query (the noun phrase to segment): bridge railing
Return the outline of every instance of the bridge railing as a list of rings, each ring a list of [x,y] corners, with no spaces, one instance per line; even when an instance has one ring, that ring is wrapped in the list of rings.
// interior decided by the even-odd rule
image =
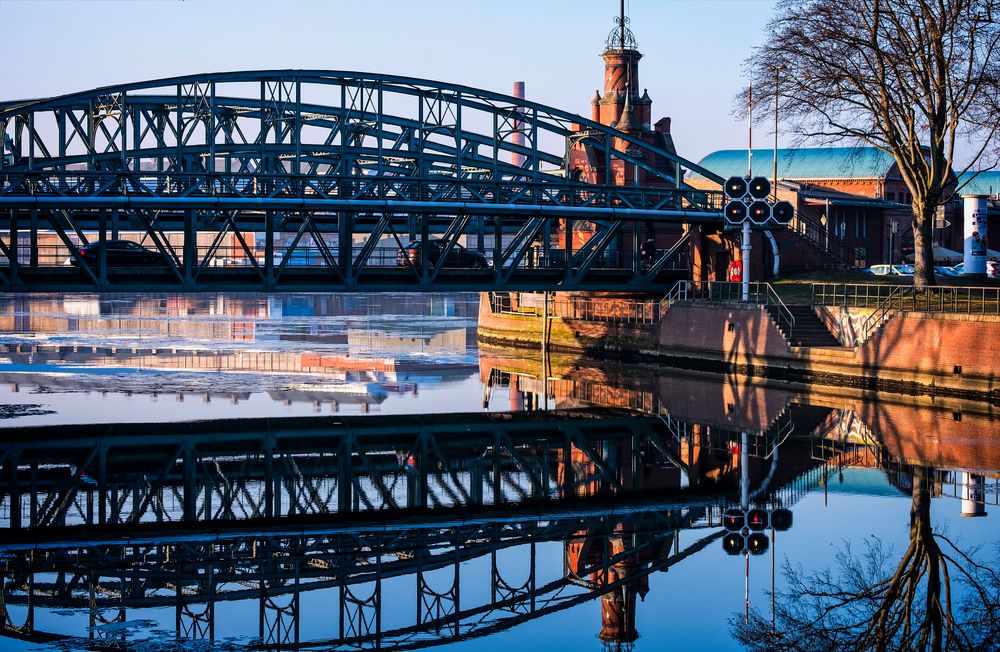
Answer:
[[[196,265],[211,268],[245,268],[265,264],[265,249],[248,237],[247,250],[240,244],[213,245],[199,244],[194,249]],[[322,248],[314,244],[297,244],[293,249],[288,242],[277,242],[272,260],[276,267],[284,263],[287,267],[321,269],[330,267],[326,257],[336,258],[338,251],[336,238],[334,235]],[[23,265],[30,265],[34,254],[38,268],[67,267],[73,265],[71,252],[65,244],[36,244],[33,253],[31,243],[21,240],[16,249],[16,260]],[[391,236],[386,236],[366,257],[363,267],[370,269],[387,269],[408,267],[399,247]],[[564,250],[535,246],[519,261],[517,267],[525,269],[564,268]],[[604,252],[590,267],[597,270],[632,270],[638,258],[640,269],[645,262],[641,254],[613,249]],[[661,271],[677,271],[687,269],[687,254],[682,252],[663,267]],[[123,238],[142,245],[152,252],[156,247],[137,232],[122,233]],[[482,253],[492,266],[493,236],[487,236]],[[476,265],[460,259],[448,262],[447,267],[475,269]],[[171,242],[179,263],[184,262],[184,250],[182,242]],[[352,256],[356,260],[365,247],[351,246]],[[0,231],[0,242],[10,244],[9,232]],[[11,261],[5,256],[0,256],[0,268],[8,267]],[[85,233],[91,243],[99,241],[97,234]],[[40,235],[56,240],[56,234],[39,231]],[[163,265],[156,263],[145,263],[140,267],[155,267]],[[80,238],[74,234],[70,238],[80,247]],[[470,244],[467,249],[478,251],[477,247]]]

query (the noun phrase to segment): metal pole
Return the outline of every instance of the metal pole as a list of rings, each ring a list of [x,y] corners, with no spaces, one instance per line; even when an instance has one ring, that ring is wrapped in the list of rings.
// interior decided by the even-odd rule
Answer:
[[[774,68],[775,77],[774,112],[774,137],[773,160],[773,190],[775,202],[777,200],[778,181],[777,170],[778,166],[777,161],[778,139],[778,84],[779,78],[778,73],[781,67],[776,65]]]
[[[749,302],[749,289],[750,259],[751,243],[750,239],[751,233],[750,224],[749,220],[745,220],[742,225],[742,302]]]
[[[745,513],[749,508],[749,472],[748,463],[749,459],[748,448],[748,432],[744,431],[741,435],[740,462],[740,502],[741,508]]]
[[[748,170],[747,177],[748,179],[752,178],[752,84],[748,88],[748,160]]]

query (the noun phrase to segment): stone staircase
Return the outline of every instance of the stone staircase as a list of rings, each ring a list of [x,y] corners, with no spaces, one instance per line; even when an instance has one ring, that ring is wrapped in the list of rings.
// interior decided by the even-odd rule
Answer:
[[[793,346],[802,347],[841,347],[840,342],[831,334],[829,330],[816,314],[812,306],[791,304],[787,308],[794,318],[794,327],[791,333],[787,333],[787,325],[779,316],[777,306],[770,305],[765,308],[783,335]]]

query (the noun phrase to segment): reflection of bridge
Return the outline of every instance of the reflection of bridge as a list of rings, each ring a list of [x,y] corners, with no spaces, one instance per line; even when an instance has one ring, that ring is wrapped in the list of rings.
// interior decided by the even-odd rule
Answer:
[[[168,613],[179,638],[218,640],[219,619],[232,602],[259,613],[257,633],[265,645],[333,649],[376,646],[412,649],[490,634],[600,597],[603,641],[634,642],[636,604],[649,588],[648,575],[669,568],[719,538],[719,518],[733,496],[730,484],[683,482],[686,464],[678,459],[682,444],[659,418],[608,410],[573,410],[548,413],[335,419],[295,419],[65,428],[23,428],[2,432],[1,505],[7,521],[2,543],[4,634],[37,642],[65,638],[35,624],[39,610],[88,609],[93,647],[124,644],[130,613]],[[315,622],[302,634],[310,603],[339,605],[317,631]]]
[[[659,419],[605,411],[574,411],[558,413],[380,417],[376,422],[362,417],[267,419],[128,425],[80,425],[68,432],[64,426],[1,430],[0,483],[9,528],[28,528],[32,537],[39,536],[33,528],[72,525],[122,526],[134,534],[169,523],[213,522],[281,517],[310,517],[371,511],[499,505],[610,492],[680,489],[680,468],[673,443]]]
[[[160,633],[135,631],[137,614],[154,615],[169,638],[220,640],[227,636],[225,614],[253,612],[254,632],[264,647],[416,649],[494,633],[599,597],[602,641],[627,645],[636,639],[635,608],[653,573],[670,568],[718,539],[721,514],[734,498],[733,433],[724,422],[713,426],[610,409],[547,412],[321,419],[276,419],[0,430],[0,510],[6,526],[0,537],[3,635],[39,642],[68,638],[55,615],[66,608],[90,614],[88,648],[110,648]],[[860,464],[872,444],[830,410],[816,436],[808,436],[819,415],[792,408],[750,439],[750,469],[757,505],[790,506],[845,464]],[[849,434],[831,440],[822,433],[834,428]],[[786,421],[803,430],[790,438]],[[320,604],[324,620],[310,618]]]
[[[672,272],[687,241],[640,262],[640,239],[644,225],[716,222],[721,218],[721,194],[682,188],[684,168],[722,182],[716,175],[632,135],[551,107],[463,86],[386,75],[315,71],[275,71],[201,75],[110,87],[39,101],[0,104],[0,129],[9,139],[10,155],[0,156],[0,205],[8,237],[0,239],[2,283],[8,289],[292,290],[297,289],[447,290],[466,289],[662,289],[681,272]],[[78,252],[83,243],[116,238],[126,233],[137,234],[161,255],[162,265],[128,270],[109,268],[103,255],[86,265]],[[647,186],[595,185],[566,174],[569,142],[581,143],[595,168],[625,167],[627,178],[647,177]],[[412,240],[427,255],[434,239],[442,239],[448,252],[463,243],[486,254],[491,266],[480,269],[454,269],[447,255],[397,265],[396,256]],[[570,236],[574,225],[594,225],[592,238],[575,246]]]
[[[383,526],[375,530],[331,533],[287,531],[265,536],[247,534],[210,541],[132,542],[128,545],[55,547],[8,553],[2,569],[4,635],[40,642],[68,638],[35,627],[37,611],[80,607],[90,611],[90,644],[124,644],[128,617],[141,609],[170,610],[178,638],[217,640],[217,619],[237,607],[258,612],[256,632],[264,646],[328,649],[367,647],[414,649],[491,634],[602,596],[612,612],[603,619],[625,640],[634,639],[636,597],[648,590],[648,576],[678,563],[721,536],[705,507],[663,509],[650,507],[570,512],[546,516],[492,519],[455,525]],[[324,620],[312,636],[302,636],[300,623],[320,604],[340,607],[323,607]],[[555,563],[552,554],[561,545],[567,549],[566,557]],[[678,533],[692,531],[682,548]]]

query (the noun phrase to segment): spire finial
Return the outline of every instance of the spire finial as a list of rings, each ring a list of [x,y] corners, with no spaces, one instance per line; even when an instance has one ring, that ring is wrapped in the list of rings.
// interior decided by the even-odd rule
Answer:
[[[611,32],[606,41],[605,50],[632,50],[637,49],[637,43],[634,35],[628,27],[629,17],[625,15],[625,0],[620,0],[620,10],[619,15],[614,18],[616,26]]]

